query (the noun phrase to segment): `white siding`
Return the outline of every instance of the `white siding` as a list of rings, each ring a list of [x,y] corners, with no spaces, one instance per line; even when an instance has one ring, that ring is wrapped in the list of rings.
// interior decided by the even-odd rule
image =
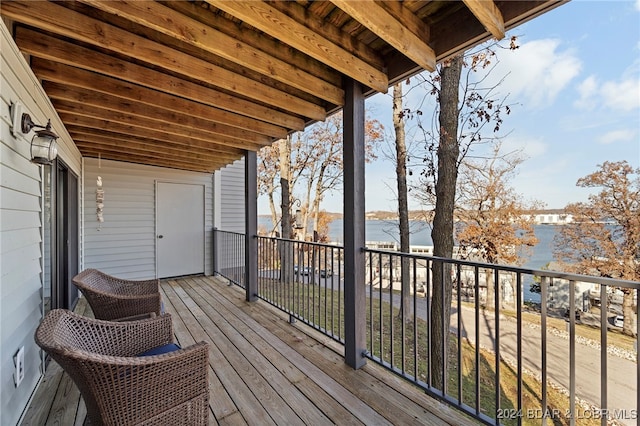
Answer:
[[[216,222],[216,228],[221,231],[244,233],[246,228],[245,219],[245,163],[244,158],[216,172],[216,194],[215,198]],[[220,236],[218,243],[220,250],[213,255],[217,257],[218,271],[229,277],[241,280],[244,273],[244,245],[239,237],[225,234]]]
[[[220,203],[220,223],[216,225],[218,229],[225,231],[245,233],[245,195],[244,172],[244,166],[245,162],[243,158],[224,168],[220,172],[220,189],[221,193],[218,199]]]
[[[17,424],[41,376],[41,360],[40,351],[33,339],[34,332],[42,317],[42,261],[41,198],[42,188],[40,167],[29,161],[29,142],[34,133],[14,136],[11,131],[10,105],[18,101],[22,103],[24,112],[29,113],[36,123],[45,123],[50,117],[53,129],[61,137],[58,141],[59,157],[76,173],[80,173],[80,155],[67,133],[36,78],[11,38],[4,22],[0,21],[0,243],[0,424],[5,425]],[[14,369],[13,356],[22,345],[25,349],[25,378],[19,387],[15,388],[13,376]]]
[[[156,181],[205,185],[205,273],[211,274],[212,268],[212,230],[213,226],[212,175],[112,161],[92,159],[87,158],[84,163],[83,190],[83,219],[84,241],[83,269],[96,268],[113,275],[128,279],[144,279],[156,277],[156,240],[155,189]],[[97,176],[101,176],[104,193],[103,223],[97,222],[96,209]]]

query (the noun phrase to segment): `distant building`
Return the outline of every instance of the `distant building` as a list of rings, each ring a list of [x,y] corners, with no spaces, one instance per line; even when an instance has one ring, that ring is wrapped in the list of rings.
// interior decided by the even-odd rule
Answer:
[[[573,222],[573,217],[571,214],[567,214],[563,209],[553,209],[549,210],[532,211],[528,216],[533,217],[535,224],[540,224],[561,225]]]

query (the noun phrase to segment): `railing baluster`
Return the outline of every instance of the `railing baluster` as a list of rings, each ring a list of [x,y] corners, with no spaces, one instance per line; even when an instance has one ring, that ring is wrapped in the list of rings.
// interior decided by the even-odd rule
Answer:
[[[457,372],[458,370],[457,378],[457,387],[459,404],[463,404],[462,385],[462,335],[461,331],[462,329],[461,296],[461,265],[457,263],[456,268],[457,308],[457,365],[458,363]]]
[[[390,359],[389,361],[392,368],[395,366],[394,348],[394,321],[393,306],[394,308],[393,291],[394,276],[393,271],[394,271],[393,262],[393,255],[389,254],[389,324],[390,336],[389,347]]]
[[[410,292],[410,289],[405,289],[405,283],[410,286],[410,277],[405,277],[405,273],[409,274],[408,265],[406,262],[408,258],[401,254],[400,257],[400,278],[401,288],[400,305],[401,313],[400,311],[401,329],[401,370],[403,374],[406,372],[405,356],[406,350],[406,331],[405,327],[406,323],[406,311],[408,307],[405,306],[406,301],[404,295],[405,290]]]
[[[501,300],[500,295],[500,290],[499,271],[495,267],[493,270],[494,278],[494,296],[495,310],[494,314],[495,330],[495,351],[494,349],[495,357],[495,384],[496,382],[495,405],[497,410],[501,409],[500,390],[501,389],[500,382],[500,333],[499,322]]]
[[[325,300],[324,307],[324,328],[327,329],[328,323],[328,318],[327,320],[328,312],[328,302],[327,304],[328,296],[328,291],[327,278],[329,277],[329,273],[327,259],[327,249],[326,247],[322,249],[323,257],[323,264],[325,273],[324,280],[324,302]],[[319,282],[322,277],[319,276]],[[331,280],[333,279],[331,276]]]
[[[640,417],[638,414],[638,410],[640,410],[640,363],[638,363],[638,349],[640,349],[638,346],[640,337],[640,335],[638,335],[638,331],[640,331],[640,315],[636,310],[636,338],[635,342],[636,364],[636,410],[635,412],[637,425],[640,426]],[[637,304],[639,293],[637,289],[635,291],[636,297],[635,299]]]
[[[522,295],[523,291],[522,284],[522,276],[519,271],[516,275],[516,302],[517,306],[516,313],[516,330],[517,372],[517,413],[524,413],[523,408],[523,372],[522,349]],[[517,424],[522,426],[523,415],[519,415],[517,418]]]
[[[331,327],[332,333],[335,333],[335,314],[334,310],[335,302],[334,296],[335,292],[335,288],[333,276],[332,274],[331,285]],[[334,250],[335,249],[331,248],[331,257],[332,271],[333,273],[333,268]],[[338,282],[340,282],[340,276],[338,273]],[[338,253],[340,254],[340,249],[338,249]]]
[[[481,395],[480,384],[480,296],[479,291],[480,285],[479,268],[476,264],[474,267],[474,291],[475,325],[475,346],[474,350],[475,354],[475,409],[476,415],[480,415],[480,399]]]
[[[384,361],[384,346],[383,337],[384,333],[383,312],[382,304],[383,298],[383,288],[382,281],[383,271],[382,267],[383,263],[382,258],[382,254],[379,257],[379,272],[380,276],[379,295],[378,303],[379,305],[379,356],[381,361]]]
[[[570,311],[569,320],[569,394],[569,401],[570,425],[575,426],[576,410],[575,399],[576,401],[575,389],[576,385],[575,366],[575,356],[576,344],[575,339],[576,335],[575,328],[576,315],[575,296],[575,280],[569,280],[569,307]]]
[[[374,323],[373,314],[374,310],[373,299],[373,289],[374,285],[373,281],[374,277],[373,270],[373,252],[368,252],[369,278],[369,342],[368,346],[370,350],[371,354],[374,354],[374,338],[373,340],[374,332]]]
[[[541,403],[542,415],[542,426],[546,425],[547,415],[547,346],[546,336],[547,322],[547,277],[542,277],[541,280],[541,357],[542,395]]]
[[[449,312],[446,306],[446,285],[445,274],[450,274],[450,266],[443,261],[440,261],[441,274],[440,275],[440,293],[441,313]],[[441,344],[442,352],[442,364],[441,368],[442,372],[442,394],[447,395],[448,384],[447,382],[448,372],[445,366],[447,365],[448,347],[446,344]],[[444,342],[448,341],[450,325],[445,318],[442,322],[442,330],[441,330]]]
[[[432,304],[433,302],[431,296],[432,295],[431,288],[432,280],[433,260],[427,260],[426,269],[426,286],[425,293],[427,324],[427,363],[427,384],[430,389],[433,383],[431,374],[433,361],[431,354],[432,335],[431,331],[432,325],[431,316]]]
[[[418,376],[418,336],[418,321],[417,288],[417,260],[418,259],[414,258],[412,264],[413,268],[413,279],[412,283],[413,287],[413,344],[414,359],[413,361],[414,369],[414,376],[417,380]]]
[[[342,305],[344,298],[344,286],[342,282],[343,273],[342,268],[343,262],[341,261],[337,263],[339,268],[338,283],[339,294],[338,301],[338,324],[343,324],[341,319],[342,315]],[[339,248],[339,258],[342,260],[344,257],[344,248]],[[339,328],[339,340],[342,341],[343,332],[344,330],[344,326]]]
[[[606,285],[600,285],[600,304],[601,336],[601,343],[600,354],[601,360],[600,377],[601,385],[600,389],[601,393],[601,409],[607,409],[607,342],[608,332],[607,301]],[[607,421],[606,416],[602,416],[601,421],[601,426],[607,426]]]

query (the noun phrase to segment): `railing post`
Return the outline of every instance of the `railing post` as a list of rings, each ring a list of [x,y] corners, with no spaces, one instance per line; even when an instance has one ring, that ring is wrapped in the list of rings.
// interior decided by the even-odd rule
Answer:
[[[258,293],[257,282],[258,260],[257,227],[257,156],[255,151],[246,151],[245,156],[245,204],[246,208],[245,219],[246,223],[245,244],[245,279],[246,301],[253,301],[257,300]]]
[[[219,275],[218,271],[219,273],[218,266],[219,268],[218,259],[218,254],[219,250],[218,241],[218,229],[214,226],[212,233],[213,233],[212,238],[213,249],[212,252],[212,258],[213,276],[215,276]]]
[[[344,125],[343,140],[344,182],[344,235],[345,275],[344,279],[345,293],[345,362],[350,366],[357,369],[365,365],[366,361],[364,354],[366,347],[366,317],[365,256],[364,252],[365,242],[365,200],[364,167],[365,163],[364,136],[365,113],[362,86],[356,81],[349,79],[345,82],[345,105],[343,115]]]

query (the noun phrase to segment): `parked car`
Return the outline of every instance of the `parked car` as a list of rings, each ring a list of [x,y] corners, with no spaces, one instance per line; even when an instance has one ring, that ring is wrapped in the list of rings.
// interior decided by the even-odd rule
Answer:
[[[621,315],[616,315],[613,322],[614,326],[622,328],[623,327],[624,317]]]
[[[295,274],[310,275],[311,273],[311,268],[309,267],[301,267],[301,269],[298,265],[294,265],[294,272]]]
[[[331,269],[322,269],[319,271],[320,277],[324,278],[333,276]]]

